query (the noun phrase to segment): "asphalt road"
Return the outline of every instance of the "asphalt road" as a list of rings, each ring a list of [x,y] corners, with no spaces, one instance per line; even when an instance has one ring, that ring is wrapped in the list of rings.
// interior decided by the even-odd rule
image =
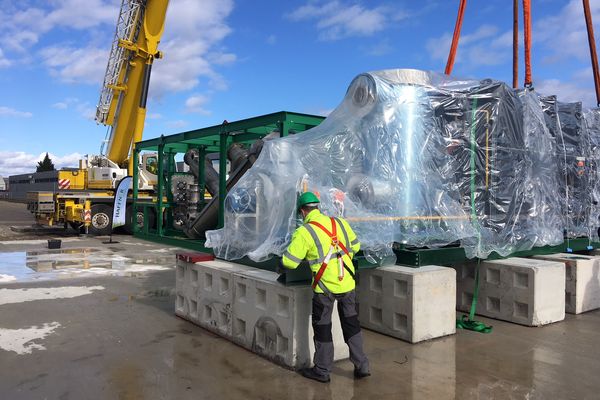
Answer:
[[[494,326],[493,334],[483,334],[460,330],[454,335],[413,345],[365,329],[365,350],[370,359],[373,376],[361,381],[352,379],[352,364],[347,360],[335,363],[331,383],[325,385],[307,380],[174,315],[175,248],[151,243],[125,236],[116,236],[117,244],[103,244],[104,238],[63,237],[63,249],[49,252],[44,241],[51,236],[41,233],[33,240],[22,240],[22,236],[8,231],[9,236],[0,242],[0,399],[245,399],[335,400],[392,399],[599,399],[600,349],[598,345],[599,310],[579,315],[567,315],[564,321],[539,328],[531,328],[484,318],[477,319]],[[29,223],[24,205],[0,202],[0,227],[16,222]]]
[[[21,203],[17,203],[0,200],[0,225],[30,225],[36,222],[35,221],[31,213],[27,209],[25,204]]]

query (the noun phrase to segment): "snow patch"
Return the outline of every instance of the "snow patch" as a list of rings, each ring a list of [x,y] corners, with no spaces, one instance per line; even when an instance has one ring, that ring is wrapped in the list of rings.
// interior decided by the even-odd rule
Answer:
[[[32,239],[30,240],[18,240],[0,241],[0,245],[30,245],[43,244],[47,244],[48,240]],[[78,238],[61,238],[62,243],[63,242],[70,242],[79,241],[82,239]]]
[[[61,324],[57,322],[52,322],[50,323],[46,323],[41,327],[33,326],[29,328],[19,329],[8,329],[0,328],[0,349],[7,351],[12,351],[20,355],[25,354],[31,354],[33,350],[43,350],[47,349],[43,345],[33,342],[42,339],[55,331]]]
[[[5,274],[0,274],[0,283],[3,283],[15,281],[18,279],[14,276]]]
[[[38,288],[1,289],[0,290],[0,305],[7,304],[19,303],[38,300],[47,300],[65,298],[72,298],[90,294],[98,290],[104,290],[104,286],[93,286],[89,287],[83,286],[65,286],[64,287]]]

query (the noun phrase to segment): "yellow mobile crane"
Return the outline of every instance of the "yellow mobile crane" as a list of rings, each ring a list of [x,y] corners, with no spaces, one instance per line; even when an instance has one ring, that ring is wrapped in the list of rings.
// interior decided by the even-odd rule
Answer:
[[[95,118],[97,122],[108,126],[107,138],[102,145],[100,155],[89,156],[80,161],[78,170],[58,171],[58,190],[51,192],[28,192],[28,207],[38,222],[47,225],[70,225],[77,230],[85,227],[93,234],[110,234],[114,191],[121,178],[133,173],[132,149],[134,144],[142,139],[151,69],[154,60],[163,57],[158,47],[164,28],[168,0],[122,0],[118,20]],[[141,158],[139,189],[141,197],[152,196],[153,188],[157,181],[156,172],[156,156],[148,153]],[[131,231],[133,223],[137,223],[142,216],[133,216],[128,205],[126,230]]]

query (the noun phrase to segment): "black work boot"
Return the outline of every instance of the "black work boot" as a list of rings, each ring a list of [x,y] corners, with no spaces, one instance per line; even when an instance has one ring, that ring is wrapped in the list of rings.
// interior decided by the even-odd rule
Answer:
[[[371,374],[368,368],[363,369],[355,368],[354,371],[354,375],[355,379],[361,379],[366,377],[371,376]]]
[[[322,383],[326,383],[330,382],[330,377],[327,375],[323,375],[319,373],[313,368],[304,368],[299,371],[301,375],[309,379],[315,380]]]

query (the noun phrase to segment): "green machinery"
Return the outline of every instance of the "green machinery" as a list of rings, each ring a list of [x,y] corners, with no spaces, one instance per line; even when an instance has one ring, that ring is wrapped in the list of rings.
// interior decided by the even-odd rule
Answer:
[[[196,149],[202,161],[206,155],[213,154],[216,163],[218,159],[219,186],[218,207],[218,224],[210,229],[222,228],[224,221],[224,205],[227,188],[228,161],[227,156],[228,148],[234,144],[249,145],[274,131],[278,131],[282,137],[295,133],[300,133],[320,124],[324,117],[283,111],[274,113],[222,124],[143,141],[136,143],[134,152],[133,193],[133,213],[138,223],[134,224],[134,235],[144,239],[173,245],[198,251],[211,252],[205,248],[203,239],[190,239],[180,230],[174,228],[175,209],[176,205],[171,188],[173,178],[182,172],[176,171],[176,157],[185,153],[191,149]],[[153,200],[139,198],[139,162],[142,152],[156,152],[156,172],[158,179]],[[204,188],[206,176],[204,162],[199,162],[198,187]],[[208,203],[204,196],[200,194],[198,208],[200,209]]]
[[[211,229],[222,228],[224,221],[224,205],[227,188],[227,149],[234,143],[248,145],[274,131],[279,131],[282,137],[292,133],[300,133],[318,125],[324,118],[319,116],[284,111],[223,124],[138,142],[135,147],[134,155],[134,170],[133,205],[134,215],[138,215],[138,224],[134,224],[134,235],[144,239],[173,245],[198,251],[211,252],[204,245],[204,239],[189,239],[182,231],[173,228],[175,202],[171,188],[171,182],[174,176],[181,173],[176,171],[176,156],[186,153],[189,149],[197,149],[201,159],[212,153],[218,161],[219,185],[218,208],[218,224]],[[448,265],[466,261],[464,250],[456,245],[435,249],[413,249],[395,243],[394,248],[397,264],[415,267],[427,265]],[[140,152],[157,152],[156,164],[158,180],[154,200],[139,197],[138,184]],[[600,243],[591,242],[587,237],[569,240],[558,246],[537,247],[531,250],[510,255],[523,257],[539,254],[548,254],[560,252],[586,252],[600,247]],[[243,258],[241,263],[265,269],[274,269],[277,259],[260,265]],[[287,276],[288,281],[298,281],[309,277],[307,269]],[[359,253],[357,261],[359,268],[372,268],[376,266],[368,263]],[[204,168],[200,162],[199,187],[204,188]],[[206,196],[200,196],[199,209],[206,205]],[[491,259],[501,258],[498,254],[492,253]]]

